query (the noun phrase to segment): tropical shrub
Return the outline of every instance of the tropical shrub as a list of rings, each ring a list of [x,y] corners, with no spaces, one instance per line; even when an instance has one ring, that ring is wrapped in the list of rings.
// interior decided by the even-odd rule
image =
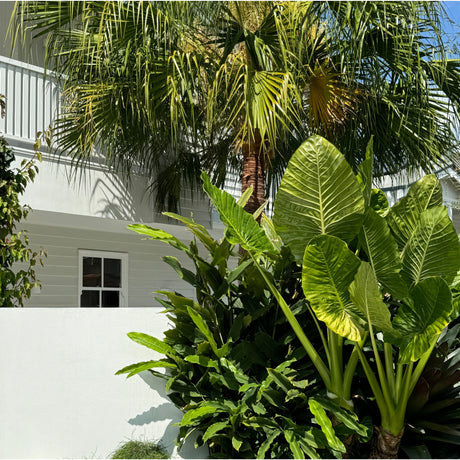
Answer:
[[[328,391],[342,404],[349,401],[351,372],[355,367],[355,352],[359,357],[380,413],[380,421],[372,456],[396,457],[403,430],[408,400],[428,360],[440,334],[457,313],[453,307],[450,286],[460,267],[460,248],[458,238],[442,201],[442,189],[435,175],[426,176],[411,187],[407,196],[390,209],[382,203],[382,192],[372,190],[372,150],[371,146],[356,178],[339,150],[320,136],[312,136],[294,154],[282,179],[276,199],[271,236],[278,235],[291,249],[294,256],[302,265],[302,289],[316,317],[326,325],[327,335],[323,335],[327,365],[319,356],[271,280],[271,273],[257,261],[261,254],[270,254],[273,245],[264,226],[254,228],[252,216],[242,212],[229,195],[211,185],[208,178],[204,176],[204,187],[232,237],[232,242],[241,244],[255,263],[293,328],[321,376]],[[344,338],[356,344],[348,363],[343,360],[343,344]],[[374,369],[363,351],[363,346],[368,337],[372,348]]]
[[[132,229],[151,238],[163,241],[184,252],[193,261],[194,271],[188,270],[175,258],[167,256],[163,259],[175,269],[179,276],[195,288],[196,300],[172,292],[158,291],[164,297],[159,299],[173,325],[162,340],[140,333],[129,333],[130,339],[165,355],[165,359],[134,364],[119,371],[131,376],[146,369],[167,380],[166,387],[169,397],[185,414],[180,424],[179,445],[194,431],[199,431],[198,444],[207,443],[212,457],[231,458],[274,458],[338,456],[346,450],[343,441],[355,432],[364,439],[368,434],[367,428],[359,423],[354,413],[328,400],[319,382],[318,374],[300,346],[294,333],[279,308],[275,298],[265,287],[263,278],[249,259],[237,264],[233,245],[225,238],[220,242],[215,241],[203,227],[190,220],[171,213],[166,214],[183,222],[210,254],[206,258],[200,254],[195,239],[188,246],[163,231],[133,224]],[[308,307],[303,297],[300,282],[300,272],[288,248],[280,248],[279,257],[270,265],[277,288],[303,327],[313,331],[311,338],[320,347],[322,342],[315,334],[314,318],[307,313]],[[334,429],[326,412],[335,412],[337,420],[343,421],[342,427]],[[167,375],[154,371],[155,366],[168,369]]]
[[[340,152],[326,140],[313,135],[292,155],[276,196],[273,221],[262,215],[259,226],[254,216],[243,211],[244,198],[238,203],[228,194],[212,185],[206,174],[202,175],[204,187],[225,226],[225,240],[232,245],[240,245],[245,252],[239,266],[257,275],[259,289],[268,291],[283,314],[315,368],[329,399],[320,402],[322,409],[333,403],[336,410],[329,410],[329,425],[337,434],[350,427],[348,421],[337,408],[349,414],[354,405],[351,392],[359,361],[377,410],[371,457],[396,458],[404,429],[407,405],[443,329],[458,316],[458,303],[455,291],[453,303],[451,285],[460,268],[460,250],[459,241],[442,200],[441,185],[434,175],[428,175],[413,185],[406,196],[390,209],[382,191],[372,189],[372,142],[369,146],[357,177]],[[297,272],[304,296],[304,313],[297,312],[281,288],[276,267],[285,260],[289,253],[299,268]],[[204,336],[199,341],[207,340],[216,358],[225,360],[230,351],[225,342],[211,346],[211,336],[217,331],[200,326],[208,313],[190,309],[189,316]],[[345,447],[351,451],[354,437],[349,430],[340,447],[333,436],[327,438],[332,454],[339,455]],[[213,412],[205,401],[192,408],[193,415],[183,417],[186,425],[195,415]],[[305,387],[305,397],[317,423],[322,419],[316,411],[316,397]],[[172,236],[162,237],[157,230],[142,228],[142,232],[169,241]],[[364,427],[358,424],[352,428],[365,441]],[[152,367],[152,363],[144,363],[131,368],[135,370]],[[304,449],[303,453],[313,458],[319,453]],[[309,313],[314,321],[305,326],[303,322]],[[326,422],[322,420],[322,428],[326,434]],[[301,453],[291,448],[296,458]],[[312,323],[318,332],[312,334]]]
[[[0,277],[0,307],[11,307],[22,306],[25,299],[30,297],[32,288],[39,286],[34,267],[38,261],[43,265],[44,250],[34,251],[29,247],[27,231],[17,231],[16,228],[19,223],[26,218],[30,210],[29,206],[20,206],[20,195],[23,194],[28,183],[33,181],[38,169],[34,160],[23,160],[20,168],[12,168],[11,166],[15,158],[12,150],[3,136],[0,136],[0,262],[1,266]],[[38,150],[40,146],[39,139],[34,146],[37,156],[40,160],[40,154]],[[5,109],[4,99],[0,99],[1,112],[4,117]]]

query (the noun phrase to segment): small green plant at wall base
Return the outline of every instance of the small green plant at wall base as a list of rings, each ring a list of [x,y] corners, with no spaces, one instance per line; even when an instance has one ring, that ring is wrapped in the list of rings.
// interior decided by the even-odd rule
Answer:
[[[153,442],[135,440],[131,440],[122,444],[113,454],[111,458],[114,459],[168,459],[169,457],[165,449],[160,444]]]
[[[28,183],[33,181],[38,169],[33,159],[23,161],[20,168],[10,168],[15,158],[13,152],[4,137],[0,136],[0,262],[1,266],[0,279],[0,307],[13,307],[22,306],[24,300],[30,297],[32,288],[39,286],[35,271],[35,267],[38,262],[43,265],[43,258],[46,254],[44,250],[34,251],[29,248],[29,241],[26,231],[18,231],[16,226],[27,217],[30,210],[29,206],[21,206],[20,197],[24,192]],[[36,158],[40,161],[41,155],[38,149],[40,145],[38,140],[34,146]],[[5,108],[4,99],[0,99],[2,116]]]

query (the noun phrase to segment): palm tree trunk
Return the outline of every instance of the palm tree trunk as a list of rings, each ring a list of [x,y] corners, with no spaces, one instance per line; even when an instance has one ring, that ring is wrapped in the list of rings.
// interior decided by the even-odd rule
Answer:
[[[253,187],[253,192],[244,209],[248,212],[252,214],[265,202],[265,161],[263,149],[261,147],[261,137],[258,129],[256,129],[254,139],[252,143],[247,142],[243,144],[242,152],[243,154],[243,168],[241,177],[242,189],[243,194],[249,187]]]
[[[379,459],[385,458],[392,459],[397,459],[399,447],[404,430],[403,430],[396,436],[381,427],[375,427],[375,431],[371,449],[370,458]]]

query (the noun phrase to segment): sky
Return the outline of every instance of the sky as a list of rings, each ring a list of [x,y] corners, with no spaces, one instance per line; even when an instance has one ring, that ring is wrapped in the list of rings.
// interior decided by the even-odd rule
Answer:
[[[451,24],[446,21],[443,27],[445,32],[449,34],[451,40],[460,41],[460,1],[455,0],[453,1],[444,1],[442,2],[448,16],[456,24]]]

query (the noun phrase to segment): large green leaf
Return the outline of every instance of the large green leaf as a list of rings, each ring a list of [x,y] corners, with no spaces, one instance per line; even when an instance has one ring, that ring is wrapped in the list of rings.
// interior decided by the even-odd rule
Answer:
[[[205,367],[212,368],[218,370],[218,362],[208,357],[201,355],[190,355],[183,358],[188,362],[198,364]]]
[[[441,277],[431,277],[422,281],[413,287],[410,291],[410,298],[406,302],[399,310],[393,321],[393,325],[396,330],[400,332],[402,340],[400,360],[403,362],[416,361],[424,354],[437,339],[439,335],[449,322],[449,317],[452,307],[452,296],[448,285]]]
[[[340,452],[346,452],[346,449],[342,442],[336,435],[332,426],[332,422],[327,415],[325,410],[319,402],[310,398],[309,403],[310,412],[311,411],[315,417],[316,422],[320,425],[321,429],[326,437],[330,447],[334,450]]]
[[[217,353],[218,348],[213,335],[208,325],[205,321],[200,314],[190,307],[187,307],[187,311],[191,319],[195,324],[208,341],[214,353],[218,354]]]
[[[191,271],[183,267],[179,260],[177,258],[170,256],[163,256],[162,258],[164,262],[171,266],[175,270],[179,277],[193,286],[197,287],[197,282],[196,275]]]
[[[266,457],[266,452],[267,452],[274,441],[282,432],[280,429],[276,429],[269,432],[266,439],[261,445],[257,453],[257,459],[265,459]]]
[[[364,201],[359,183],[351,168],[341,153],[331,143],[316,135],[311,137],[298,148],[292,157],[285,172],[276,197],[273,221],[277,232],[290,248],[297,259],[302,259],[305,247],[312,238],[321,234],[333,235],[348,241],[354,238],[360,229],[364,212]]]
[[[409,282],[415,284],[430,276],[441,276],[451,283],[460,267],[460,247],[458,237],[451,221],[448,215],[447,209],[443,206],[436,206],[422,212],[420,216],[419,222],[407,243],[402,255],[403,257],[403,268],[401,272],[402,276]]]
[[[391,208],[386,218],[389,225],[394,235],[399,248],[402,250],[411,236],[418,224],[422,212],[432,207],[442,205],[442,189],[439,181],[433,173],[424,177],[411,186],[406,196],[404,197]]]
[[[221,220],[226,228],[226,237],[231,244],[239,244],[246,250],[254,254],[273,251],[273,247],[262,228],[260,227],[251,214],[247,213],[243,208],[236,203],[234,198],[226,192],[212,185],[207,175],[203,172],[201,177],[203,181],[203,187],[219,214]]]
[[[144,362],[136,363],[125,367],[117,371],[114,375],[128,374],[127,378],[131,377],[139,373],[156,367],[169,368],[174,368],[178,367],[174,364],[166,361],[146,361]]]
[[[297,439],[296,440],[295,432],[290,430],[285,430],[284,433],[285,438],[288,443],[294,458],[297,459],[304,459],[305,457]]]
[[[181,421],[180,425],[182,426],[189,425],[195,423],[204,417],[207,417],[218,412],[223,412],[224,409],[217,407],[213,404],[208,404],[204,403],[202,406],[192,409],[185,413]]]
[[[175,219],[185,224],[190,231],[199,239],[208,250],[212,253],[217,249],[218,244],[211,236],[204,226],[197,223],[192,219],[187,218],[171,212],[162,212],[166,216]]]
[[[451,320],[453,320],[457,319],[460,315],[460,270],[459,270],[451,285],[451,287],[453,307],[451,314]]]
[[[371,193],[370,202],[369,206],[378,214],[385,218],[389,210],[389,205],[388,200],[385,194],[382,190],[378,189],[372,189]]]
[[[272,220],[271,220],[263,213],[260,223],[270,241],[275,249],[279,253],[282,247],[282,242],[280,236],[277,234]]]
[[[397,246],[395,240],[391,234],[385,219],[372,209],[366,211],[362,229],[359,236],[360,243],[365,252],[379,282],[383,285],[384,289],[396,296],[398,298],[405,298],[408,294],[408,290],[399,272],[402,268]]]
[[[369,428],[364,425],[359,423],[357,415],[353,411],[346,409],[342,407],[332,399],[326,399],[315,397],[315,400],[320,403],[323,408],[327,411],[334,414],[335,418],[340,421],[347,427],[354,431],[358,434],[363,437],[369,436]]]
[[[159,339],[151,336],[147,334],[136,332],[131,332],[127,334],[130,339],[139,344],[149,348],[157,352],[173,358],[177,357],[177,355],[173,348]]]
[[[374,331],[387,331],[392,329],[390,311],[383,301],[374,272],[369,264],[362,261],[360,266],[353,281],[350,286],[350,297],[353,303],[358,309],[364,319],[373,327]]]
[[[205,442],[209,439],[213,437],[215,434],[228,427],[230,427],[229,421],[226,421],[222,422],[218,422],[211,425],[210,425],[206,431],[203,436],[203,441]]]
[[[170,245],[179,250],[188,251],[188,247],[175,237],[168,233],[160,229],[153,228],[146,225],[140,224],[131,224],[127,228],[139,234],[145,235],[149,237],[150,239],[162,241]]]
[[[302,285],[305,296],[310,303],[318,319],[324,321],[329,328],[340,335],[354,341],[359,341],[364,331],[356,314],[355,308],[350,299],[349,288],[360,265],[360,260],[348,248],[345,242],[333,236],[322,235],[313,239],[306,249],[304,255],[302,273]]]

